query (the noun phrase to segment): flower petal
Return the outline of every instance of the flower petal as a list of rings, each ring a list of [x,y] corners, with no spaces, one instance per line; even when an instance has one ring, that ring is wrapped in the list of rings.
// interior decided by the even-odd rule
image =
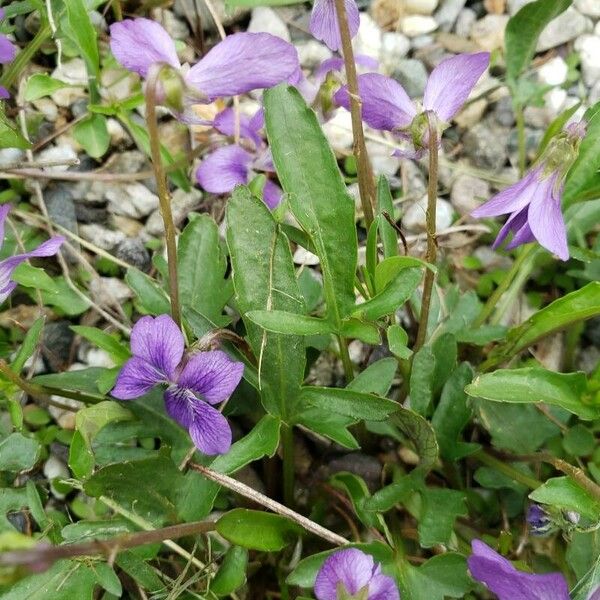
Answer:
[[[0,64],[4,64],[9,63],[15,58],[17,51],[16,46],[4,35],[0,35]]]
[[[0,86],[0,100],[4,100],[10,98],[10,94],[7,89],[3,86]]]
[[[256,115],[251,118],[244,114],[240,114],[239,119],[239,133],[241,137],[252,141],[257,147],[263,142],[258,132],[262,127],[259,121],[255,120]],[[213,127],[225,135],[234,137],[236,131],[236,118],[235,111],[231,108],[226,108],[217,115],[213,122]]]
[[[299,68],[299,61],[296,49],[286,41],[267,33],[238,33],[227,37],[208,52],[185,76],[186,82],[206,98],[209,103],[219,97],[239,95],[255,89],[268,88],[287,80]]]
[[[491,548],[479,540],[473,540],[472,545],[473,553],[468,559],[468,567],[473,577],[487,586],[491,591],[497,595],[499,600],[569,600],[569,596],[567,584],[561,573],[554,573],[541,575],[531,574],[519,571],[507,560],[497,553]]]
[[[519,232],[522,228],[527,226],[527,206],[519,211],[511,214],[501,229],[497,237],[492,246],[493,250],[499,247],[511,232],[515,233]]]
[[[416,109],[403,87],[395,80],[379,74],[369,73],[358,77],[359,91],[362,102],[362,119],[370,126],[376,129],[386,130],[390,131],[395,129],[408,127],[417,113]],[[350,110],[350,99],[346,85],[335,94],[334,99],[338,105]]]
[[[238,145],[230,145],[218,149],[205,157],[196,171],[196,181],[206,191],[217,194],[231,193],[236,186],[248,183],[250,164],[252,160],[252,155]]]
[[[134,356],[144,359],[148,363],[155,369],[163,374],[163,379],[174,380],[177,368],[182,359],[184,351],[184,340],[181,330],[169,315],[162,315],[155,318],[149,316],[141,317],[134,326],[131,335],[131,350]]]
[[[228,399],[240,382],[244,369],[244,363],[232,361],[224,351],[201,352],[190,356],[176,382],[180,388],[186,388],[201,395],[202,399],[211,404],[217,404]]]
[[[369,589],[368,600],[400,600],[400,595],[396,584],[393,578],[380,573],[374,575],[369,584]]]
[[[561,202],[562,188],[556,198],[554,192],[557,176],[550,177],[538,186],[538,191],[530,203],[528,214],[528,223],[534,236],[541,245],[564,261],[568,260],[569,256],[565,223],[561,210]]]
[[[315,0],[311,15],[309,27],[310,31],[314,37],[324,42],[331,50],[336,51],[341,50],[341,39],[337,17],[337,12],[335,6],[335,0]],[[355,0],[344,0],[347,18],[351,37],[353,38],[357,33],[360,25],[360,14]]]
[[[346,591],[353,595],[370,582],[375,568],[374,561],[372,557],[355,548],[336,552],[328,557],[317,574],[314,589],[317,600],[338,600],[337,588],[338,582],[342,584]]]
[[[111,393],[113,397],[123,400],[135,399],[147,393],[156,385],[165,381],[164,375],[143,359],[138,357],[133,357],[124,364],[118,375],[115,386]]]
[[[218,411],[209,405],[195,397],[192,392],[172,385],[165,393],[165,403],[167,412],[174,420],[187,429],[196,447],[207,455],[213,455],[226,453],[231,445],[232,436],[230,427],[225,417]]]
[[[539,167],[530,171],[520,180],[516,183],[504,189],[482,205],[473,211],[471,215],[476,218],[491,217],[509,213],[518,212],[528,205],[536,191],[539,181],[539,176],[541,172],[541,168]]]
[[[12,204],[1,204],[0,207],[0,247],[1,249],[4,239],[4,225],[7,217],[9,213],[12,208]]]
[[[157,22],[144,18],[128,19],[110,25],[110,45],[112,53],[120,64],[127,69],[146,78],[149,68],[155,63],[166,63],[176,68],[180,68],[180,64],[173,41],[165,29]]]
[[[460,54],[441,62],[432,72],[428,80],[424,94],[423,105],[425,109],[434,111],[440,120],[448,122],[460,109],[466,101],[473,88],[489,64],[490,54],[486,52],[471,54]]]
[[[269,179],[268,178],[265,182],[263,189],[263,199],[265,203],[270,210],[274,210],[280,203],[282,199],[283,195],[282,189],[276,184]]]

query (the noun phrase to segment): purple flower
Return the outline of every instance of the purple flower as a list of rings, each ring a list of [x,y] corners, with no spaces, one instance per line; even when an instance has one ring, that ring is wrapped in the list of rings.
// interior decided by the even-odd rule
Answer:
[[[12,62],[16,55],[17,50],[13,43],[8,38],[5,34],[0,34],[0,64],[6,64]],[[0,85],[0,99],[6,99],[10,97],[8,90],[4,87]],[[5,15],[4,9],[0,8],[0,19],[4,19]]]
[[[585,124],[580,122],[569,127],[553,141],[549,145],[537,164],[517,183],[503,190],[471,213],[475,218],[490,217],[510,213],[510,216],[500,231],[493,245],[495,249],[505,240],[509,233],[513,232],[513,237],[507,247],[509,249],[537,240],[541,245],[564,261],[569,258],[566,229],[561,210],[561,201],[565,176],[576,158],[579,144],[585,133]]]
[[[292,45],[281,39],[267,33],[237,33],[227,37],[213,48],[190,69],[182,67],[178,58],[173,40],[160,24],[145,18],[116,22],[110,26],[110,45],[114,56],[124,67],[146,78],[152,65],[167,64],[179,71],[185,83],[194,93],[190,94],[189,103],[209,103],[220,97],[237,95],[256,89],[268,88],[286,80],[298,70],[299,66],[297,51]]]
[[[196,171],[196,181],[202,188],[211,193],[218,194],[228,194],[238,185],[245,185],[249,183],[255,171],[270,173],[275,171],[270,153],[259,132],[264,127],[264,114],[262,108],[251,118],[240,114],[240,137],[251,142],[252,150],[247,150],[240,145],[233,144],[219,148],[206,156]],[[226,109],[215,118],[213,123],[214,127],[225,135],[233,136],[235,129],[235,117],[233,109]],[[273,209],[280,203],[282,196],[282,190],[268,178],[263,186],[263,199],[269,208]]]
[[[543,535],[549,532],[553,527],[552,522],[547,512],[538,504],[531,504],[528,509],[526,517],[527,522],[529,525],[533,535]]]
[[[12,256],[0,261],[0,304],[4,302],[16,287],[17,283],[11,280],[12,273],[17,266],[28,259],[38,257],[47,257],[55,255],[64,241],[64,237],[59,236],[55,236],[43,243],[35,249],[29,252]],[[0,205],[0,249],[4,238],[4,223],[11,208],[10,204]]]
[[[510,562],[480,540],[472,540],[472,547],[473,553],[468,559],[468,568],[475,579],[483,583],[501,600],[569,600],[569,595],[567,583],[561,573],[553,573],[540,575],[527,573],[516,569]]]
[[[380,565],[375,563],[372,557],[355,548],[351,548],[336,552],[328,557],[317,574],[314,590],[317,600],[401,600],[395,581],[390,577],[382,574]]]
[[[371,73],[359,76],[359,92],[362,102],[362,118],[370,127],[393,132],[405,139],[411,138],[419,156],[427,146],[428,128],[427,120],[417,119],[421,113],[400,84],[395,80],[376,73]],[[439,127],[445,127],[465,103],[471,91],[489,64],[489,52],[471,54],[460,54],[441,62],[431,73],[426,85],[423,101],[423,111],[435,113]],[[342,87],[335,96],[337,104],[349,110],[350,102],[347,87]]]
[[[337,17],[337,13],[335,4],[335,0],[315,0],[311,15],[309,27],[310,31],[314,37],[322,41],[333,51],[337,51],[341,49],[341,39]],[[347,18],[351,37],[353,37],[357,34],[360,24],[360,14],[355,0],[344,0]]]
[[[143,317],[135,324],[131,336],[131,349],[133,357],[124,364],[117,378],[116,384],[112,391],[114,397],[123,400],[135,399],[145,394],[158,384],[167,385],[164,395],[167,414],[183,427],[187,429],[196,447],[207,455],[222,454],[229,450],[232,436],[230,427],[224,416],[212,406],[228,399],[239,383],[243,373],[244,363],[232,361],[223,351],[215,351],[186,354],[184,338],[179,328],[169,315],[162,315],[155,318],[148,316]]]

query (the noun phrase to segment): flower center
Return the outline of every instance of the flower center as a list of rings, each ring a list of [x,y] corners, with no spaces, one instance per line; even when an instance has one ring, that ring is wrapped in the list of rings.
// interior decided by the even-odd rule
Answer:
[[[336,586],[337,600],[369,600],[369,586],[368,584],[361,588],[357,593],[353,595],[348,591],[343,582],[339,581]]]

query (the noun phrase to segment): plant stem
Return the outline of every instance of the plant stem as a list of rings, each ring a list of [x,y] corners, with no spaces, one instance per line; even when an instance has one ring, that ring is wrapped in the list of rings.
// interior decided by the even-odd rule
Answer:
[[[112,556],[122,550],[182,537],[196,535],[213,531],[216,525],[212,522],[200,521],[201,522],[184,523],[155,530],[138,532],[115,537],[111,539],[94,541],[78,544],[68,544],[57,546],[42,544],[29,549],[4,552],[0,555],[0,565],[6,566],[25,565],[38,568],[42,565],[47,568],[59,559],[81,556],[101,555]]]
[[[152,164],[154,170],[160,204],[160,211],[164,223],[169,279],[169,291],[171,306],[171,313],[174,321],[181,327],[181,319],[179,299],[177,264],[176,231],[172,216],[170,199],[165,170],[162,162],[161,149],[156,111],[156,93],[160,75],[165,66],[161,66],[150,70],[146,84],[146,115]]]
[[[500,460],[482,450],[481,450],[472,455],[475,459],[485,465],[495,469],[517,482],[520,483],[533,490],[541,486],[542,482],[516,469],[508,462]]]
[[[436,223],[437,190],[438,184],[438,137],[435,114],[428,113],[429,148],[428,201],[426,215],[426,224],[427,242],[426,261],[434,266],[437,256]],[[426,269],[418,330],[414,350],[415,354],[424,344],[427,333],[432,293],[435,275],[432,269]]]
[[[347,341],[343,336],[339,335],[338,340],[340,351],[340,355],[342,362],[345,376],[346,380],[346,384],[350,383],[354,378],[354,369],[350,358]]]
[[[345,545],[350,542],[341,536],[325,528],[304,516],[258,492],[252,488],[224,474],[220,473],[202,465],[194,463],[190,463],[190,468],[200,473],[206,478],[219,484],[257,503],[274,512],[290,519],[298,524],[308,531],[336,546]]]
[[[520,105],[515,105],[514,107],[518,136],[518,160],[519,176],[521,177],[524,175],[526,163],[526,136],[524,116],[523,107]]]
[[[12,370],[8,364],[2,359],[0,359],[0,373],[9,381],[18,387],[24,392],[30,396],[42,402],[47,403],[49,399],[49,395],[45,392],[44,388],[25,380]]]
[[[295,480],[294,459],[294,446],[293,427],[284,424],[282,430],[282,444],[283,466],[283,496],[285,504],[290,507],[294,506],[294,486]]]
[[[116,21],[122,21],[123,19],[123,13],[121,5],[120,0],[112,0],[111,7]]]
[[[15,83],[17,78],[24,68],[30,64],[34,55],[38,52],[43,43],[51,37],[52,33],[50,24],[46,22],[38,31],[34,37],[24,49],[18,53],[14,60],[8,67],[2,78],[0,80],[0,84],[8,89]]]
[[[366,147],[361,114],[361,105],[356,68],[344,0],[335,0],[335,4],[342,45],[342,52],[344,60],[350,100],[350,108],[354,143],[353,150],[356,161],[360,198],[367,230],[373,221],[373,208],[375,204],[375,189],[374,178]]]
[[[600,486],[590,479],[587,476],[582,469],[578,468],[563,460],[550,455],[543,454],[541,460],[553,466],[557,469],[573,479],[576,483],[597,500],[600,500]]]

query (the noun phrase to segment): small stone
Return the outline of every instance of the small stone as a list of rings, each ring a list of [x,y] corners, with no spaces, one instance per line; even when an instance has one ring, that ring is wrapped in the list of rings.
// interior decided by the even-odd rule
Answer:
[[[108,118],[106,122],[108,132],[110,136],[110,140],[111,146],[116,147],[131,143],[130,142],[130,137],[129,135],[119,121],[113,118]]]
[[[26,160],[25,152],[16,148],[5,148],[0,150],[0,167],[4,167],[7,165]]]
[[[353,143],[351,116],[350,112],[344,109],[339,109],[330,120],[323,124],[322,128],[330,144],[334,150],[342,150],[351,148]]]
[[[406,11],[411,14],[431,15],[436,9],[438,4],[438,0],[404,0],[404,6]]]
[[[51,371],[56,372],[63,371],[72,360],[71,353],[74,337],[74,333],[70,327],[71,323],[65,320],[46,323],[42,334],[41,353]]]
[[[579,37],[576,41],[574,46],[576,51],[579,52],[583,79],[587,86],[591,87],[600,80],[600,37],[594,35],[586,34]]]
[[[118,258],[144,272],[149,272],[151,265],[151,258],[149,252],[140,238],[126,238],[117,245],[113,251],[116,258]]]
[[[484,7],[488,13],[499,14],[504,14],[506,7],[506,0],[484,0]]]
[[[97,277],[92,279],[89,285],[90,292],[93,299],[96,303],[102,306],[116,306],[124,304],[128,300],[133,297],[133,293],[131,289],[123,280],[113,277]]]
[[[432,47],[435,42],[435,39],[433,35],[426,34],[424,35],[420,35],[411,39],[411,47],[416,51],[428,49],[437,54],[437,48]]]
[[[475,125],[472,129],[467,132],[464,138],[464,149],[465,153],[471,160],[475,166],[496,171],[500,169],[505,163],[508,155],[507,148],[509,133],[504,129],[494,125],[488,121],[484,121]]]
[[[292,41],[286,24],[277,13],[272,8],[260,6],[252,10],[252,14],[250,22],[246,31],[255,33],[262,32],[269,33],[288,42]]]
[[[561,85],[566,82],[568,73],[568,66],[562,57],[556,56],[548,61],[540,67],[537,73],[539,81],[544,84],[556,86]],[[577,50],[577,44],[579,41],[578,39],[575,46]]]
[[[318,256],[314,254],[300,246],[297,246],[293,256],[293,262],[298,265],[310,266],[314,266],[319,265],[320,261]]]
[[[477,20],[477,16],[474,10],[470,8],[465,8],[460,11],[459,15],[456,21],[455,30],[456,35],[466,38],[470,37],[471,30]]]
[[[371,491],[375,491],[380,485],[382,466],[376,457],[356,452],[354,452],[332,459],[328,465],[328,470],[331,475],[340,472],[349,472],[359,476],[363,479]]]
[[[195,0],[175,0],[173,7],[175,14],[186,19],[192,18],[200,24],[205,32],[216,31],[215,21],[204,2],[199,3]],[[227,7],[224,2],[215,2],[213,5],[218,19],[224,27],[229,27],[243,19],[251,12],[247,7]]]
[[[68,478],[70,475],[69,471],[66,465],[52,454],[47,460],[44,465],[43,470],[44,476],[49,480],[60,478]]]
[[[474,250],[473,254],[480,262],[484,270],[498,269],[507,270],[509,269],[512,263],[510,258],[501,254],[500,254],[488,246],[479,246]]]
[[[491,52],[498,49],[502,48],[504,44],[504,37],[505,29],[509,19],[507,15],[489,14],[474,23],[471,29],[471,39],[478,44],[481,49]]]
[[[538,40],[536,51],[542,52],[569,42],[584,33],[592,30],[592,26],[591,21],[576,10],[570,7],[550,22],[542,32]]]
[[[466,3],[466,0],[443,0],[441,5],[434,16],[441,30],[447,32],[451,31],[454,26],[461,11],[464,7]]]
[[[128,237],[136,237],[140,235],[143,230],[144,226],[139,220],[121,215],[116,215],[112,214],[109,221],[113,228],[123,233]]]
[[[488,104],[486,98],[481,98],[469,104],[458,113],[454,119],[457,125],[463,129],[467,129],[473,126],[481,120],[486,110]]]
[[[424,175],[417,163],[411,160],[403,160],[401,163],[401,171],[405,197],[411,199],[416,199],[421,197],[426,191],[427,187]]]
[[[564,108],[567,97],[567,91],[561,88],[554,88],[546,93],[544,96],[545,107],[547,111],[550,121],[557,117]]]
[[[398,61],[404,58],[408,53],[410,49],[410,42],[406,36],[398,32],[384,32],[382,39],[382,45],[381,68],[386,73],[392,73]]]
[[[92,204],[93,203],[75,203],[76,221],[83,224],[90,223],[106,223],[107,217],[107,211],[105,207]]]
[[[394,71],[393,76],[404,88],[410,98],[422,97],[424,92],[428,77],[427,71],[421,61],[414,59],[403,59],[398,62]]]
[[[176,226],[180,226],[189,213],[199,208],[203,195],[199,189],[193,188],[188,192],[178,189],[174,192],[171,199],[171,207],[173,219]],[[160,236],[164,234],[164,225],[158,208],[149,217],[144,228],[145,232],[151,236]]]
[[[58,118],[58,109],[55,103],[48,97],[45,97],[32,101],[32,103],[37,110],[39,110],[46,120],[50,122],[55,122]]]
[[[182,154],[186,154],[191,150],[190,143],[190,138],[189,127],[185,125],[176,119],[170,119],[159,124],[159,137],[163,146],[173,155]]]
[[[48,167],[44,167],[44,170],[52,172],[63,172],[69,169],[69,162],[77,160],[77,155],[73,149],[69,146],[63,145],[58,146],[52,146],[45,149],[38,153],[37,158],[38,162],[56,162],[58,163],[63,162],[66,164],[60,164],[56,166]]]
[[[600,2],[597,0],[574,0],[574,7],[581,13],[587,16],[593,17],[597,18],[600,17]]]
[[[84,363],[91,367],[113,368],[115,365],[114,361],[107,352],[99,348],[91,347],[82,348],[78,354],[78,358]]]
[[[471,40],[452,33],[441,32],[437,37],[437,40],[445,49],[453,54],[468,53],[474,53],[479,51],[479,48],[477,44]]]
[[[379,60],[382,55],[382,32],[380,28],[368,13],[361,13],[361,19],[359,31],[353,40],[353,46],[355,54],[363,54],[375,58]]]
[[[62,88],[52,93],[50,97],[55,104],[62,107],[68,107],[78,99],[82,98],[86,98],[85,86],[87,86],[88,80],[87,71],[84,60],[78,57],[68,61],[64,61],[52,72],[51,77],[75,87]]]
[[[172,11],[158,8],[151,11],[151,18],[161,24],[163,28],[167,31],[171,38],[178,40],[186,40],[189,38],[190,34],[189,28],[185,22],[177,17]]]
[[[512,100],[508,95],[498,100],[494,109],[494,116],[499,125],[506,127],[512,127],[515,123],[515,117],[513,109]]]
[[[490,198],[490,187],[488,182],[468,174],[461,174],[455,180],[452,186],[450,198],[452,205],[461,216],[469,215],[474,210],[484,201]]]
[[[408,15],[402,19],[400,25],[402,32],[409,37],[415,37],[435,31],[437,29],[438,25],[435,19],[431,16],[415,15]]]
[[[428,198],[425,194],[421,199],[411,205],[406,211],[402,217],[402,225],[408,230],[414,233],[419,233],[426,230],[426,213]],[[452,206],[448,201],[438,198],[436,209],[436,230],[439,231],[446,229],[452,224],[454,212]]]
[[[393,156],[392,153],[391,148],[374,141],[369,140],[366,143],[367,152],[371,161],[374,172],[378,174],[382,174],[392,178],[395,175],[399,168],[399,163],[398,158]]]
[[[104,250],[109,251],[126,238],[124,233],[112,230],[102,225],[94,223],[87,224],[80,225],[79,230],[81,237],[87,241]]]
[[[78,233],[77,222],[76,209],[73,201],[73,197],[67,186],[59,183],[60,184],[52,184],[47,187],[44,193],[44,198],[49,216],[54,223],[76,234]],[[73,258],[72,253],[67,249],[62,250],[69,259]],[[70,243],[78,247],[77,243],[71,240]]]
[[[301,66],[313,70],[317,68],[322,62],[330,58],[332,55],[331,51],[323,44],[314,39],[305,41],[297,42],[295,45],[299,58]]]
[[[109,186],[106,191],[105,196],[109,202],[109,210],[115,214],[124,215],[133,218],[140,218],[148,216],[151,212],[157,209],[159,205],[159,198],[146,187],[138,182],[123,184],[117,184]]]

